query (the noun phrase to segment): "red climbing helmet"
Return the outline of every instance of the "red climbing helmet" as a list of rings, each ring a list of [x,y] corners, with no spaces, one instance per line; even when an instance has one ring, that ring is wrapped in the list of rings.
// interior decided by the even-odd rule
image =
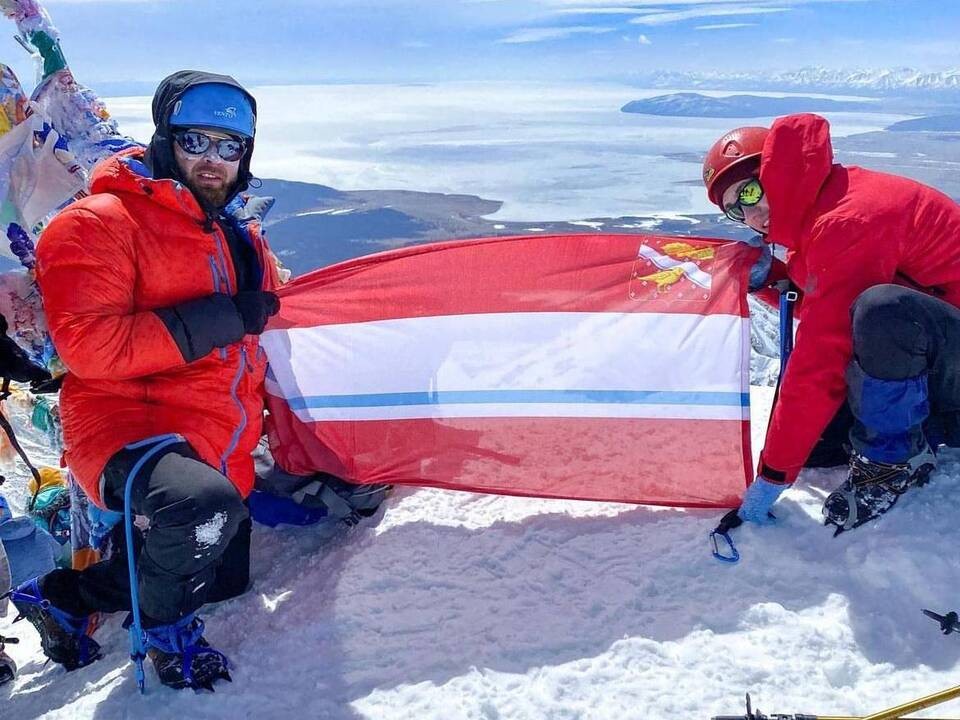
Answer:
[[[706,187],[709,200],[722,209],[721,199],[723,193],[732,181],[747,177],[757,171],[764,142],[769,133],[769,128],[749,126],[737,128],[726,133],[710,148],[705,157],[702,170],[703,181]]]

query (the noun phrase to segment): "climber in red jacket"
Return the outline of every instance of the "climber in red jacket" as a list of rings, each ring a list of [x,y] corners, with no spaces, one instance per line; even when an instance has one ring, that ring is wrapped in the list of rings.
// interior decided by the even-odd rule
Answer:
[[[939,444],[960,445],[960,206],[945,194],[910,179],[834,163],[828,122],[815,114],[780,117],[770,128],[742,127],[724,134],[707,153],[702,172],[709,199],[729,217],[761,233],[768,244],[785,247],[787,275],[802,295],[797,336],[770,420],[755,482],[749,487],[737,515],[743,520],[764,523],[779,494],[793,483],[825,428],[846,400],[853,414],[848,479],[824,503],[825,520],[841,533],[886,512],[908,488],[925,483],[936,464],[935,452]]]
[[[148,147],[127,149],[96,166],[89,196],[67,207],[45,229],[37,253],[37,276],[55,348],[69,371],[63,383],[60,405],[68,466],[93,501],[102,508],[123,512],[127,486],[131,512],[148,519],[150,528],[135,542],[136,580],[146,650],[164,684],[174,687],[207,687],[218,678],[228,678],[226,658],[207,644],[196,610],[206,601],[223,555],[248,516],[243,501],[253,487],[253,451],[261,434],[266,357],[257,340],[269,317],[279,310],[277,266],[262,236],[258,202],[240,193],[248,187],[256,121],[256,100],[231,77],[184,70],[163,80],[153,100],[154,135]],[[85,633],[91,613],[131,610],[131,592],[124,550],[84,571],[58,570],[15,588],[12,601],[40,632],[46,655],[71,670],[96,660],[100,647]]]

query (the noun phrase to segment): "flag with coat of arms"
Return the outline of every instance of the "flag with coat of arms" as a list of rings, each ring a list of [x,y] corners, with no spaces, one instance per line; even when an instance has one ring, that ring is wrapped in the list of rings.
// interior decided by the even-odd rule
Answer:
[[[758,250],[738,243],[696,238],[646,235],[576,234],[488,238],[413,246],[347,261],[300,277],[280,290],[281,310],[260,339],[270,361],[267,385],[272,449],[280,466],[297,475],[326,471],[352,482],[425,486],[490,493],[712,508],[736,506],[751,477],[749,436],[749,317],[746,299],[747,277]]]

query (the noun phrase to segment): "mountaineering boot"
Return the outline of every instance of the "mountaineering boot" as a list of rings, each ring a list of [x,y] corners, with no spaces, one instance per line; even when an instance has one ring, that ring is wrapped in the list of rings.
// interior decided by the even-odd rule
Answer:
[[[196,690],[203,689],[213,691],[213,683],[220,679],[233,682],[229,672],[229,662],[225,655],[212,648],[203,637],[204,622],[191,613],[175,623],[143,629],[147,655],[151,660],[162,684],[175,689],[191,688]]]
[[[12,681],[16,676],[17,670],[17,666],[11,657],[5,653],[5,640],[12,643],[19,642],[13,638],[4,638],[0,635],[0,686]]]
[[[26,618],[35,628],[40,635],[43,652],[51,660],[64,666],[68,672],[88,665],[101,657],[100,645],[87,634],[89,623],[89,616],[77,617],[55,607],[43,596],[38,583],[39,578],[33,578],[10,591],[9,596],[19,613],[14,622]]]
[[[925,485],[936,466],[936,457],[928,445],[923,451],[903,463],[884,463],[871,460],[856,452],[851,454],[848,477],[840,487],[826,498],[823,506],[824,524],[836,526],[835,536],[847,530],[851,530],[885,513],[892,508],[903,494],[912,487],[919,487]]]

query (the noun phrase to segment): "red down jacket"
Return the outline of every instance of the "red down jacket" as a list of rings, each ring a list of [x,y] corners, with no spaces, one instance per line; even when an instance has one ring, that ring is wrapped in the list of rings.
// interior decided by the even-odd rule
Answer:
[[[100,475],[108,459],[126,444],[165,433],[181,433],[205,461],[226,474],[244,497],[251,491],[254,477],[251,453],[261,433],[266,359],[256,336],[246,336],[240,341],[187,363],[163,321],[153,311],[216,293],[233,294],[237,279],[222,229],[204,230],[204,214],[192,193],[174,180],[152,180],[141,163],[143,149],[135,148],[103,161],[93,173],[90,196],[71,205],[50,222],[37,249],[37,276],[54,345],[69,371],[63,383],[60,404],[67,464],[93,501],[101,505]],[[249,214],[251,203],[243,197],[228,207],[239,231],[254,247],[262,269],[261,289],[272,289],[279,284],[276,265],[262,237],[259,218]]]
[[[804,295],[796,341],[770,422],[760,464],[760,473],[770,480],[792,482],[825,428],[846,397],[845,371],[852,355],[850,308],[859,294],[877,284],[898,283],[931,293],[960,308],[960,206],[943,193],[907,178],[834,164],[827,120],[810,113],[779,118],[773,125],[762,152],[760,179],[770,206],[768,242],[787,247],[787,273]]]

